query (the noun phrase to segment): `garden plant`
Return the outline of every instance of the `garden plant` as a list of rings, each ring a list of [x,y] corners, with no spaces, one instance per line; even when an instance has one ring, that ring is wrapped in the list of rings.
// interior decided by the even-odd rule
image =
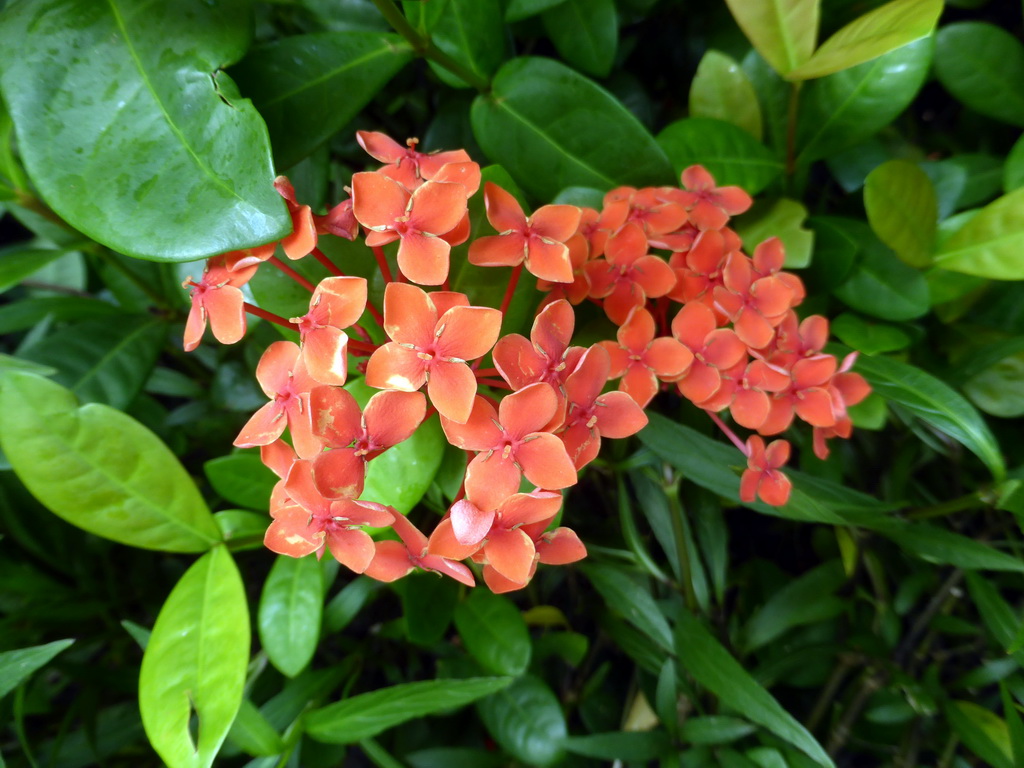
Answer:
[[[493,766],[798,768],[1024,766],[1024,311],[1024,14],[1019,4],[990,0],[295,0],[288,2],[24,0],[0,7],[0,767],[164,766],[489,768]]]

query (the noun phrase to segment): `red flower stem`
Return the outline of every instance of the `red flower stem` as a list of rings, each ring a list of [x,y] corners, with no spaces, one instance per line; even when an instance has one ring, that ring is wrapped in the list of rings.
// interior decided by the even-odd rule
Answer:
[[[304,287],[308,289],[311,293],[315,291],[315,286],[309,281],[293,269],[282,262],[276,256],[272,256],[267,260],[284,273]]]
[[[369,344],[349,338],[348,343],[348,349],[354,353],[372,354],[377,349],[377,345],[371,343]]]
[[[244,306],[245,311],[263,319],[294,331],[298,330],[297,326],[286,319],[278,315],[262,309],[245,301]]]
[[[499,371],[495,368],[488,368],[484,369],[477,369],[474,374],[478,377],[494,377],[500,375]]]
[[[489,386],[493,388],[502,389],[512,391],[512,387],[502,380],[478,378],[478,384]]]
[[[720,418],[715,412],[707,411],[708,414],[711,419],[722,431],[730,440],[745,456],[749,456],[749,452],[746,445]]]
[[[380,327],[384,328],[384,318],[380,311],[375,307],[373,303],[368,300],[366,306],[366,308]]]
[[[451,291],[450,281],[447,277],[443,282],[442,286],[442,290],[445,291]]]
[[[372,343],[372,339],[368,333],[361,325],[356,324],[351,327],[352,331],[362,340],[366,342]]]
[[[386,284],[394,281],[386,256],[383,250],[380,246],[374,246],[372,249],[382,276]]]
[[[344,277],[346,275],[318,248],[314,248],[312,252],[311,252],[314,257],[320,263],[334,276]]]
[[[523,268],[523,262],[520,263],[514,267],[504,296],[499,310],[504,318],[510,304]]]

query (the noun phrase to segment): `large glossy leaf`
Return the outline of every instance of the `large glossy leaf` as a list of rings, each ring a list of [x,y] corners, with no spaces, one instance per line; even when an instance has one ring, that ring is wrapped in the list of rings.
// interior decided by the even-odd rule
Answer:
[[[941,244],[935,260],[936,265],[944,269],[993,279],[1010,280],[1024,279],[1024,187],[1004,195],[985,207],[954,234]]]
[[[459,604],[454,615],[455,623],[466,649],[488,672],[511,675],[518,675],[524,672],[529,664],[532,648],[528,630],[520,612],[508,598],[481,590],[474,590],[468,599]]]
[[[204,472],[215,492],[230,503],[247,509],[264,510],[268,508],[271,492],[277,480],[276,476],[264,465],[256,453],[239,453],[210,460],[204,464]]]
[[[689,99],[690,116],[716,119],[731,123],[747,131],[757,140],[761,141],[763,128],[761,111],[753,84],[736,61],[725,54],[714,50],[708,50],[701,59],[690,88]]]
[[[489,80],[504,59],[505,47],[504,29],[501,23],[501,3],[497,0],[446,0],[445,8],[433,30],[432,37],[434,44],[483,81]],[[431,67],[443,81],[454,87],[469,87],[461,78],[431,61]]]
[[[727,4],[736,21],[759,54],[780,74],[785,75],[808,60],[816,47],[820,10],[820,0],[727,0]]]
[[[202,552],[221,539],[221,534],[194,483],[170,450],[152,433],[128,415],[99,403],[79,407],[72,393],[57,384],[32,374],[10,373],[4,377],[0,391],[0,445],[20,479],[36,498],[61,518],[92,533],[136,547],[179,552]]]
[[[411,641],[420,645],[433,646],[444,638],[452,621],[459,600],[461,588],[453,579],[439,578],[437,574],[420,571],[406,576],[398,587],[401,596],[406,636]],[[502,670],[487,670],[498,673]]]
[[[867,13],[851,22],[826,40],[807,61],[789,72],[786,77],[792,80],[804,80],[825,76],[866,62],[929,35],[935,27],[943,7],[943,0],[893,0],[888,3]]]
[[[17,244],[0,249],[0,293],[5,292],[19,283],[28,276],[67,253],[67,250],[36,248],[28,247],[24,244]]]
[[[998,480],[1005,476],[1005,464],[997,442],[979,413],[965,398],[940,380],[916,367],[887,358],[862,356],[858,361],[856,370],[865,376],[876,392],[890,401],[900,405],[925,422],[956,440],[973,452],[986,464]]]
[[[368,738],[408,720],[458,708],[503,689],[513,681],[511,677],[492,677],[446,680],[431,680],[392,686],[346,699],[309,712],[305,718],[305,730],[314,739],[328,743],[345,744]]]
[[[881,533],[895,542],[904,549],[929,562],[953,565],[964,569],[1024,572],[1024,560],[996,549],[977,540],[934,526],[922,523],[913,524],[893,519],[874,527]]]
[[[363,108],[412,57],[411,47],[398,35],[360,31],[346,31],[293,36],[253,49],[232,71],[242,91],[251,98],[266,122],[272,142],[274,157],[280,169],[287,169],[308,155],[356,116]]]
[[[665,650],[672,649],[672,634],[670,626],[664,614],[658,607],[649,591],[641,587],[629,573],[605,564],[597,566],[583,566],[584,572],[612,610],[623,617]]]
[[[614,0],[567,0],[543,13],[544,27],[559,53],[566,61],[585,73],[598,77],[607,77],[615,59],[618,37],[618,18]]]
[[[848,222],[849,231],[860,233],[860,248],[859,261],[848,279],[834,291],[835,295],[851,307],[872,316],[885,320],[900,321],[914,319],[927,314],[930,308],[928,285],[922,273],[900,261],[890,249],[881,243],[867,225],[861,222]]]
[[[935,72],[942,85],[966,106],[989,117],[1019,126],[1024,126],[1024,97],[1019,86],[1024,79],[1024,45],[1012,33],[992,24],[970,21],[950,24],[943,27],[937,36]]]
[[[0,699],[23,682],[36,671],[46,665],[58,654],[74,643],[74,639],[65,639],[37,646],[0,652]]]
[[[248,610],[244,588],[237,567],[225,547],[219,545],[198,560],[182,577],[169,596],[159,614],[143,658],[139,682],[139,706],[149,742],[170,768],[207,768],[211,765],[240,707],[249,657],[250,632]],[[198,717],[198,733],[194,742],[190,730],[190,718]]]
[[[84,0],[25,2],[6,10],[0,25],[0,85],[14,121],[22,160],[45,201],[69,223],[92,238],[123,253],[156,260],[187,261],[283,237],[291,227],[285,204],[274,189],[267,130],[252,104],[239,97],[233,82],[220,70],[240,57],[248,43],[250,21],[240,0],[212,4],[194,0],[148,5],[142,13],[136,4],[117,0],[102,4]]]
[[[282,555],[277,558],[266,579],[258,608],[258,627],[261,644],[274,666],[288,677],[294,677],[309,664],[318,643],[323,609],[323,580],[318,562],[314,557],[295,558]]]
[[[675,648],[680,663],[698,683],[714,694],[726,705],[748,720],[759,724],[805,753],[821,766],[834,768],[834,763],[810,733],[772,697],[714,637],[697,618],[685,611],[680,614],[675,637]]]
[[[935,191],[930,179],[918,165],[904,160],[891,160],[879,166],[867,176],[864,192],[864,201],[870,225],[881,240],[893,250],[900,259],[911,266],[920,268],[929,265],[932,259],[938,220],[938,207]]]
[[[551,59],[520,57],[506,63],[494,78],[492,92],[476,98],[471,114],[474,135],[489,159],[502,165],[525,190],[542,200],[550,199],[567,186],[587,186],[605,190],[622,184],[643,185],[667,184],[672,182],[672,170],[667,158],[644,127],[614,97],[587,78]]]
[[[758,193],[782,173],[784,165],[771,151],[744,130],[730,123],[707,118],[684,118],[669,125],[658,134],[657,140],[678,173],[690,165],[701,164],[710,171],[719,185],[739,185],[752,195]]]
[[[807,83],[801,93],[797,135],[798,163],[806,163],[829,156],[864,141],[892,122],[912,102],[924,83],[929,71],[935,47],[933,37],[928,37],[857,66]]]
[[[512,684],[478,703],[480,717],[490,734],[504,750],[526,765],[535,766],[547,766],[557,763],[564,755],[563,742],[567,735],[567,724],[558,699],[552,690],[540,679],[532,675],[525,675],[515,680]]]

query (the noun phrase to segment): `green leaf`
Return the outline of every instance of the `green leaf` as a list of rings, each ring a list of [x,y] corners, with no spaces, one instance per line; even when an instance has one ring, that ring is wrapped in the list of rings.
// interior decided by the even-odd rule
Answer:
[[[558,5],[567,0],[509,0],[505,14],[505,20],[508,22],[513,22],[528,18]]]
[[[779,74],[785,75],[808,60],[816,47],[820,10],[820,0],[726,0],[733,17],[755,49]]]
[[[679,616],[675,639],[675,647],[679,661],[696,681],[745,718],[762,726],[802,751],[822,766],[834,768],[834,763],[810,733],[783,708],[776,699],[749,674],[710,633],[698,619],[684,610]]]
[[[311,557],[296,558],[279,555],[269,573],[265,582],[258,609],[258,627],[261,644],[272,664],[287,677],[295,677],[309,664],[317,647],[323,610],[323,582],[318,561]]]
[[[517,676],[526,671],[530,661],[532,648],[528,630],[520,612],[508,598],[481,590],[474,590],[469,597],[457,606],[454,617],[456,626],[468,653],[488,672]]]
[[[807,217],[807,210],[800,202],[784,198],[771,201],[757,201],[751,210],[734,222],[734,227],[750,251],[758,244],[771,237],[777,237],[782,240],[785,250],[785,268],[790,269],[807,267],[811,261],[814,242],[814,232],[804,227]]]
[[[761,111],[753,84],[736,61],[725,54],[714,50],[708,50],[701,59],[690,88],[689,99],[689,112],[692,117],[711,118],[731,123],[751,134],[759,142],[762,138],[763,128]]]
[[[277,481],[276,477],[262,462],[256,453],[237,453],[207,461],[203,466],[204,472],[215,492],[229,503],[248,509],[260,510],[268,508],[271,492]]]
[[[815,286],[822,291],[830,291],[842,284],[852,271],[860,247],[859,230],[863,225],[863,221],[836,217],[822,217],[814,216],[808,222],[815,235],[815,254],[808,271]]]
[[[505,37],[499,0],[446,0],[445,10],[433,30],[432,39],[438,48],[483,80],[489,80],[505,57]],[[447,84],[455,88],[470,87],[460,77],[431,61],[431,69]]]
[[[532,766],[547,766],[557,763],[564,756],[564,742],[568,734],[565,717],[557,697],[543,681],[532,675],[525,675],[514,680],[511,685],[479,702],[478,707],[480,718],[491,735],[504,750],[523,763]]]
[[[938,33],[935,66],[936,77],[952,95],[966,106],[986,116],[1018,126],[1024,126],[1024,97],[1019,86],[1024,79],[1024,46],[1017,37],[1002,28],[983,22],[969,21],[945,25]]]
[[[115,306],[106,302],[94,299],[62,296],[26,299],[0,306],[0,335],[29,329],[42,322],[48,317],[55,321],[66,320],[85,320],[94,317],[110,317],[123,314],[122,310]]]
[[[879,166],[867,176],[864,192],[864,201],[869,223],[880,239],[894,251],[899,258],[910,266],[920,268],[928,266],[932,260],[938,221],[938,209],[935,191],[927,174],[916,164],[903,160],[891,160]]]
[[[242,2],[211,4],[196,0],[149,6],[144,14],[119,0],[98,4],[83,0],[47,3],[24,3],[6,10],[0,30],[0,59],[5,63],[0,80],[16,129],[21,156],[44,201],[77,230],[122,253],[155,260],[188,261],[273,240],[289,233],[291,226],[286,206],[271,184],[274,177],[266,128],[253,106],[239,96],[233,83],[221,68],[237,60],[249,42],[250,22]]]
[[[1009,653],[1017,645],[1016,640],[1024,625],[1015,611],[1005,600],[989,580],[976,573],[969,572],[965,575],[971,599],[977,608],[987,629],[999,645]],[[1024,664],[1024,652],[1017,647],[1011,654],[1018,663]]]
[[[67,253],[67,250],[35,248],[27,248],[23,243],[0,249],[0,294],[19,284],[24,279],[51,262]]]
[[[829,324],[832,334],[846,345],[868,355],[873,355],[905,349],[911,342],[910,336],[898,327],[882,323],[871,323],[851,313],[842,313]]]
[[[244,697],[237,715],[231,726],[227,738],[238,747],[252,756],[272,756],[281,754],[286,749],[283,739],[249,699]]]
[[[739,185],[752,195],[757,194],[782,173],[784,165],[771,151],[744,130],[730,123],[706,118],[684,118],[669,125],[658,134],[657,141],[669,158],[677,175],[687,167],[696,164],[703,165],[714,177],[717,185]]]
[[[436,26],[446,8],[447,0],[439,0],[435,2],[422,2],[422,0],[402,0],[402,8],[405,15],[412,25],[422,34],[428,34]]]
[[[608,761],[620,761],[648,763],[670,754],[673,747],[671,740],[664,731],[647,731],[643,732],[617,731],[619,732],[598,733],[581,736],[571,736],[563,742],[566,750],[573,753]]]
[[[370,737],[409,720],[458,708],[507,687],[513,680],[508,677],[431,680],[397,685],[355,696],[309,712],[305,718],[305,732],[315,740],[337,744],[346,744]]]
[[[268,515],[239,509],[219,511],[213,515],[215,521],[222,534],[224,540],[232,551],[247,549],[263,548],[264,535],[269,524]]]
[[[801,94],[797,130],[798,164],[807,164],[817,159],[826,158],[863,142],[889,124],[908,107],[922,87],[929,72],[935,48],[934,38],[929,37],[890,52],[871,61],[807,83]]]
[[[886,358],[861,356],[855,369],[864,376],[876,392],[891,402],[898,404],[934,428],[963,444],[983,461],[998,481],[1005,477],[1005,465],[999,446],[984,420],[966,399],[943,382],[918,368]]]
[[[745,628],[744,650],[749,653],[773,641],[793,627],[824,620],[840,613],[845,608],[845,602],[832,595],[847,580],[840,560],[831,560],[795,579],[774,593],[750,618]]]
[[[33,673],[47,664],[58,654],[74,643],[74,639],[66,639],[32,647],[0,652],[0,699],[29,678]]]
[[[622,616],[665,650],[672,650],[672,633],[670,625],[648,590],[639,585],[629,572],[604,564],[582,566],[581,569],[614,612]]]
[[[1024,280],[1024,187],[1002,196],[982,209],[951,237],[941,244],[935,259],[935,265],[944,269],[999,280]]]
[[[978,408],[989,414],[1005,418],[1013,418],[1024,414],[1024,351],[1008,356],[988,367],[981,370],[963,384],[963,391]]]
[[[237,568],[226,548],[218,545],[189,568],[172,591],[160,612],[143,658],[139,681],[139,708],[149,741],[169,768],[207,768],[211,765],[241,705],[249,654],[250,632],[248,610],[244,588]],[[198,735],[194,744],[190,732],[190,717],[198,716]]]
[[[610,72],[615,59],[618,37],[618,18],[614,0],[567,0],[544,12],[542,18],[546,32],[560,55],[567,62],[587,74],[597,77],[606,77]]]
[[[869,61],[931,34],[943,9],[943,0],[894,0],[869,12],[851,22],[834,34],[820,46],[808,60],[785,75],[789,80],[806,80],[832,74]]]
[[[713,745],[730,743],[745,737],[756,731],[756,727],[743,719],[727,716],[711,716],[688,717],[680,729],[680,737],[685,743],[699,745]]]
[[[41,503],[63,519],[87,531],[132,546],[166,551],[202,552],[221,539],[221,533],[189,475],[163,442],[131,417],[103,404],[88,404],[79,408],[72,393],[55,383],[31,374],[12,373],[5,375],[0,393],[0,444],[19,478]]]
[[[567,186],[587,186],[605,190],[624,184],[639,186],[670,183],[672,176],[670,163],[647,131],[617,99],[590,80],[554,60],[532,57],[519,57],[504,64],[494,79],[492,93],[477,97],[470,112],[474,135],[489,159],[502,165],[527,192],[546,201]]]
[[[1016,766],[1024,763],[1024,726],[1018,709],[1005,683],[1000,683],[1000,688],[1005,720],[1007,725],[1011,750],[1011,755],[1012,764]]]
[[[154,367],[167,333],[166,323],[147,317],[122,316],[103,320],[90,320],[67,326],[48,336],[23,351],[24,358],[58,369],[56,380],[71,389],[82,402],[104,403],[118,409],[125,409],[138,395]]]
[[[922,273],[900,261],[890,249],[878,240],[866,224],[849,222],[849,230],[860,234],[860,259],[849,278],[834,291],[835,296],[851,307],[869,315],[885,320],[901,321],[913,319],[927,314],[930,308],[928,285]]]
[[[382,583],[364,576],[358,576],[348,583],[338,594],[333,597],[325,608],[323,621],[325,632],[333,634],[341,631],[359,612],[371,597],[382,587]]]
[[[945,529],[922,523],[913,524],[892,519],[873,528],[908,551],[929,562],[952,565],[966,569],[1024,572],[1024,561],[995,549],[981,542]]]
[[[1003,192],[1008,193],[1024,187],[1024,134],[1014,143],[1006,159],[1003,172]]]
[[[410,46],[399,35],[361,31],[343,31],[291,36],[253,49],[232,71],[242,91],[251,97],[267,125],[277,166],[283,169],[290,168],[311,153],[352,120],[413,56]]]
[[[432,646],[443,639],[452,621],[459,598],[460,587],[453,579],[441,578],[435,573],[415,572],[403,578],[398,588],[401,595],[405,632],[410,641],[423,645]]]
[[[989,709],[968,701],[950,701],[945,708],[946,716],[954,732],[958,735],[965,746],[973,752],[992,768],[1014,768],[1009,732],[1006,723]]]

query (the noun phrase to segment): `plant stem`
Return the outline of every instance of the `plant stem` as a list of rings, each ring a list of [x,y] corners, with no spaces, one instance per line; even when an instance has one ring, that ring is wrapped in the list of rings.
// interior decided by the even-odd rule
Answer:
[[[796,169],[796,138],[799,109],[799,97],[802,86],[802,82],[793,83],[788,104],[787,117],[786,148],[786,155],[785,172],[787,177],[792,177]]]
[[[296,325],[292,323],[280,316],[262,309],[245,301],[244,306],[245,311],[263,319],[289,329],[290,330],[297,330]]]
[[[671,485],[666,487],[665,491],[670,507],[670,517],[679,566],[680,575],[687,607],[691,612],[696,613],[698,608],[698,604],[692,578],[692,566],[690,561],[683,521],[682,517],[684,513],[679,497],[679,482],[677,478]]]
[[[318,248],[314,248],[311,252],[315,259],[329,271],[332,276],[344,277],[346,275]]]
[[[509,307],[523,269],[523,264],[522,262],[514,268],[501,304],[500,309],[503,319],[506,314]]]
[[[272,264],[285,274],[310,291],[311,293],[315,291],[315,286],[308,280],[275,256],[271,256],[267,261]]]
[[[745,444],[721,419],[715,412],[708,411],[709,417],[741,452],[745,456],[749,456],[748,450]]]
[[[380,271],[385,283],[389,283],[394,281],[392,274],[385,255],[382,248],[379,246],[373,246],[372,249]]]

